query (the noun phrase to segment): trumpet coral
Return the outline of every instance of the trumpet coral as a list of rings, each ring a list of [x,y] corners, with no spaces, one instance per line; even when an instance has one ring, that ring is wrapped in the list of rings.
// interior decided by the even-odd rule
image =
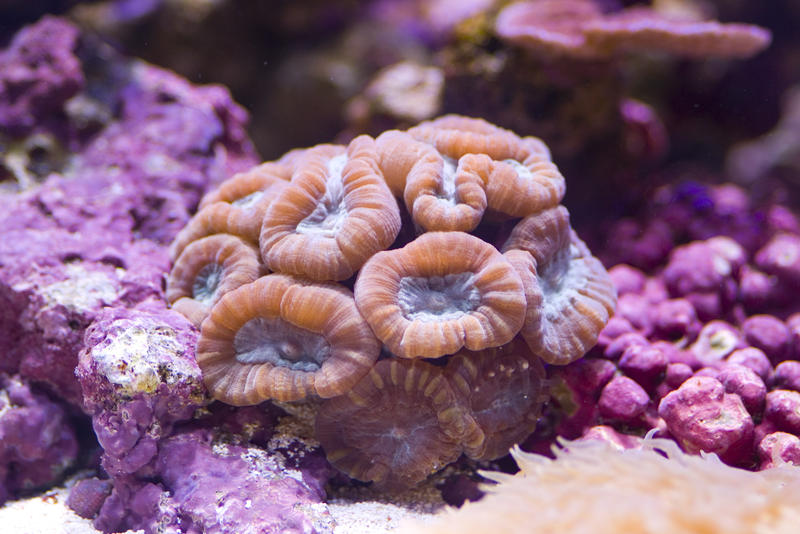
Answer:
[[[196,357],[212,397],[233,405],[314,399],[321,403],[316,423],[317,436],[332,463],[352,477],[392,489],[413,486],[464,453],[475,460],[494,460],[534,431],[548,393],[542,361],[563,365],[580,357],[593,345],[614,307],[615,294],[608,275],[570,228],[568,213],[560,204],[566,186],[546,147],[538,138],[520,136],[482,120],[451,115],[420,124],[406,131],[386,131],[376,139],[360,135],[348,145],[324,145],[293,151],[259,168],[281,185],[272,199],[254,170],[230,181],[204,197],[200,213],[220,204],[236,202],[265,206],[255,258],[244,238],[184,230],[175,242],[185,249],[173,268],[172,292],[185,300],[194,299],[198,312],[176,300],[174,306],[202,324]],[[228,265],[213,252],[197,253],[208,244],[229,245],[233,240],[249,251],[247,275],[213,266]],[[492,223],[483,224],[487,212],[492,220],[518,220],[505,246],[485,240]],[[415,224],[402,234],[398,198],[404,203]],[[353,292],[336,282],[354,277]]]
[[[261,229],[261,223],[267,208],[277,194],[288,186],[291,174],[289,166],[269,161],[246,172],[236,174],[221,184],[219,188],[207,194],[201,201],[199,205],[200,210],[177,236],[169,249],[174,262],[188,244],[207,235],[222,234],[230,234],[238,236],[252,243],[257,243]]]
[[[511,260],[526,284],[525,291],[528,302],[525,320],[521,333],[532,350],[547,362],[562,365],[578,359],[596,343],[599,334],[614,311],[616,292],[610,278],[600,262],[593,257],[585,245],[570,228],[568,211],[562,205],[521,220],[513,230],[503,249],[507,254],[512,253]]]
[[[440,369],[426,362],[415,360],[382,360],[372,370],[369,375],[347,394],[328,401],[321,406],[316,423],[316,434],[326,451],[329,461],[355,478],[372,482],[389,489],[399,489],[415,485],[432,473],[457,459],[461,452],[460,439],[476,425],[457,401],[456,394],[444,378]]]
[[[509,342],[521,327],[525,309],[525,301],[519,276],[495,248],[476,237],[460,232],[433,232],[424,234],[403,248],[379,253],[369,260],[360,273],[355,286],[356,303],[377,336],[394,355],[407,358],[425,357],[432,358],[454,353],[463,347],[474,350],[497,346]]]
[[[294,274],[316,280],[344,280],[353,275],[372,254],[388,247],[395,239],[400,229],[400,214],[378,167],[374,140],[364,135],[353,140],[347,148],[325,145],[310,149],[299,158],[290,186],[275,199],[263,218],[260,236],[261,253],[267,267],[274,271]],[[308,254],[308,250],[316,250],[316,254]]]
[[[203,324],[197,350],[197,358],[207,386],[214,397],[232,405],[252,405],[268,399],[288,401],[300,400],[309,396],[332,397],[346,392],[369,370],[378,357],[379,345],[356,308],[351,293],[344,288],[331,284],[318,284],[284,275],[272,274],[240,287],[223,296]]]
[[[194,325],[199,327],[209,310],[225,293],[242,285],[256,280],[262,272],[257,249],[233,235],[221,234],[203,238],[189,244],[175,261],[167,282],[166,298],[172,307],[190,319]]]

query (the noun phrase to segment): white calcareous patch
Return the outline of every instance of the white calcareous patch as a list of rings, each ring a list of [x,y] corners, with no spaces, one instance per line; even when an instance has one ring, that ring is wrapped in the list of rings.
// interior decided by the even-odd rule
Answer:
[[[533,174],[527,166],[514,159],[506,159],[502,161],[511,166],[520,178],[524,180],[530,180],[533,178]]]
[[[571,244],[568,249],[562,252],[549,263],[541,268],[539,274],[539,282],[544,298],[543,316],[548,322],[558,322],[566,308],[570,306],[591,278],[592,274],[591,268],[577,246]]]
[[[118,387],[121,394],[131,396],[139,392],[153,392],[161,383],[200,382],[202,376],[194,360],[185,356],[186,347],[179,341],[175,330],[162,324],[151,322],[122,319],[113,323],[105,340],[91,349],[90,354],[98,369],[110,382]]]
[[[110,305],[118,298],[121,287],[118,280],[107,272],[87,269],[79,263],[65,265],[66,279],[46,286],[40,291],[48,307],[61,306],[75,312],[82,312],[96,310],[105,305]],[[32,288],[33,284],[26,282],[14,286],[15,291],[24,291]],[[125,273],[123,269],[117,269],[116,275],[121,276]]]
[[[452,205],[457,204],[457,190],[455,180],[457,173],[458,162],[453,158],[442,155],[443,163],[439,194],[438,196],[439,200],[447,202]]]
[[[264,191],[257,191],[235,200],[230,203],[234,206],[243,210],[247,210],[251,208],[257,204],[265,194]]]

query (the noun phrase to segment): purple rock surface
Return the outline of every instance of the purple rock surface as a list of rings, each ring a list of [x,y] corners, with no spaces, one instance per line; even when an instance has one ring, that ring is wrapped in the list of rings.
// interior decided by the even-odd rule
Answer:
[[[0,124],[16,125],[8,130],[26,136],[35,125],[38,135],[52,135],[73,152],[69,166],[49,172],[41,185],[25,188],[19,176],[21,192],[0,195],[0,225],[3,229],[0,252],[0,345],[10,347],[0,369],[35,381],[75,405],[80,405],[80,391],[73,373],[85,330],[104,306],[130,306],[162,293],[163,273],[170,267],[163,247],[184,224],[206,188],[234,172],[257,161],[243,130],[247,115],[220,87],[195,87],[172,74],[142,62],[126,59],[99,45],[78,52],[80,36],[75,28],[61,19],[47,18],[21,31],[1,57]],[[96,107],[111,110],[94,135],[82,136],[80,109]],[[15,82],[34,89],[16,95]],[[27,124],[25,118],[45,117],[54,120]]]
[[[52,120],[52,115],[63,111],[64,104],[80,90],[85,81],[80,62],[73,53],[77,45],[78,35],[77,29],[55,18],[44,17],[34,29],[17,34],[7,49],[0,53],[0,130],[17,134],[30,132],[36,125]]]
[[[60,480],[66,470],[75,463],[78,453],[78,442],[67,413],[63,406],[49,399],[45,394],[36,392],[28,383],[16,376],[0,375],[0,505],[8,499],[18,497],[23,492],[44,488]]]
[[[222,87],[197,87],[164,70],[121,56],[61,19],[47,18],[21,31],[0,57],[0,125],[15,147],[34,139],[48,139],[54,149],[69,152],[69,164],[57,159],[43,171],[23,169],[2,158],[0,164],[12,183],[0,192],[0,346],[6,348],[0,363],[3,381],[0,385],[0,499],[17,496],[18,491],[54,483],[77,456],[77,441],[66,414],[79,419],[89,416],[101,453],[101,472],[75,485],[68,503],[106,533],[130,528],[158,532],[323,532],[333,529],[322,501],[329,468],[315,447],[289,437],[273,443],[274,428],[283,411],[270,406],[234,410],[210,406],[194,356],[198,330],[164,303],[163,284],[169,263],[166,246],[187,220],[207,188],[259,161],[245,133],[247,115]],[[219,491],[225,491],[225,507],[220,507]]]
[[[659,414],[664,420],[669,431],[678,441],[684,449],[690,452],[704,451],[717,453],[724,461],[735,464],[749,460],[753,438],[754,423],[738,395],[726,393],[724,385],[714,378],[701,376],[692,378],[683,383],[679,388],[663,398],[658,408]]]

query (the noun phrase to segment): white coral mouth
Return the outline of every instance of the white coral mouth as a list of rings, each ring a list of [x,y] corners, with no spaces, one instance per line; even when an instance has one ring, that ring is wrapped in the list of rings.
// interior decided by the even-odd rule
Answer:
[[[456,319],[476,309],[480,302],[480,293],[475,286],[473,273],[466,273],[450,274],[443,276],[419,277],[403,277],[400,281],[400,285],[398,293],[398,303],[405,317],[410,320],[419,320],[427,322],[449,320]]]
[[[299,371],[314,372],[319,369],[330,354],[330,347],[324,336],[305,330],[278,318],[257,317],[248,321],[237,332],[234,338],[234,345],[237,362],[244,364],[262,364],[266,363]]]

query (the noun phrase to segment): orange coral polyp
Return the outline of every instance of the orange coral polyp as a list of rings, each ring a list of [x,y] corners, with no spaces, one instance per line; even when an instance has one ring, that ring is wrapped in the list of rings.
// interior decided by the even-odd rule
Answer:
[[[415,223],[426,231],[471,231],[477,227],[486,209],[487,203],[485,179],[479,175],[472,161],[479,156],[469,156],[462,158],[457,162],[446,156],[439,156],[434,163],[416,165],[409,175],[404,193],[405,203]]]
[[[425,121],[409,129],[407,133],[418,140],[430,144],[442,154],[452,158],[457,159],[466,154],[485,154],[496,160],[519,157],[520,138],[512,132],[494,125],[482,119],[473,118],[456,115],[446,115],[430,121]]]
[[[384,181],[378,165],[374,141],[365,135],[353,140],[347,148],[327,145],[311,148],[298,157],[297,166],[290,185],[274,200],[263,219],[260,238],[261,256],[268,268],[274,271],[304,276],[314,280],[343,280],[352,276],[371,255],[388,247],[399,233],[401,221],[396,203]]]
[[[187,226],[179,232],[170,247],[170,254],[173,262],[188,244],[205,236],[217,234],[233,234],[254,244],[258,243],[262,219],[270,203],[288,185],[289,169],[286,165],[275,163],[264,163],[248,171],[237,174],[222,183],[218,189],[210,192],[202,199],[199,206],[200,210],[191,220]]]
[[[476,237],[460,232],[430,232],[424,234],[401,249],[381,252],[372,257],[362,269],[356,282],[355,291],[357,305],[377,336],[395,355],[406,358],[433,358],[453,353],[464,347],[475,350],[501,345],[511,340],[522,326],[526,303],[519,275],[495,248]]]
[[[515,227],[503,248],[506,256],[523,280],[527,302],[525,321],[521,334],[533,352],[548,363],[565,365],[581,357],[595,344],[600,331],[613,313],[616,302],[616,290],[600,261],[593,257],[585,245],[570,228],[568,211],[562,205],[524,219]]]
[[[207,315],[209,310],[225,293],[242,285],[256,280],[262,273],[257,249],[237,237],[226,235],[214,235],[197,240],[186,247],[175,262],[167,281],[166,297],[172,307],[187,317],[195,326],[199,326]]]
[[[352,477],[364,481],[371,481],[383,489],[398,490],[414,486],[449,463],[455,461],[461,453],[461,441],[465,435],[475,430],[475,424],[468,412],[459,404],[452,389],[443,376],[441,369],[425,362],[392,359],[380,361],[348,394],[323,402],[316,419],[316,435],[332,464]]]
[[[279,274],[270,274],[228,293],[213,307],[202,327],[197,352],[197,359],[212,397],[234,405],[251,405],[270,399],[293,401],[311,397],[329,398],[347,392],[372,366],[379,356],[380,345],[359,313],[349,291],[334,284],[314,283]]]
[[[413,137],[432,145],[447,158],[457,159],[458,171],[455,175],[459,204],[449,211],[461,210],[460,218],[451,215],[447,218],[439,213],[448,207],[435,198],[442,189],[443,180],[425,176],[426,180],[409,176],[404,200],[416,223],[429,217],[439,226],[420,224],[425,229],[470,231],[477,226],[486,208],[511,217],[523,217],[556,205],[562,200],[566,190],[565,179],[550,158],[550,152],[541,140],[533,137],[521,138],[512,132],[490,124],[485,120],[449,115],[432,121],[424,122],[408,131]],[[442,226],[442,221],[459,221],[451,226]],[[420,198],[427,203],[419,207],[413,204]]]
[[[445,376],[468,408],[483,439],[463,440],[465,453],[475,460],[492,460],[508,454],[509,448],[523,440],[535,430],[542,407],[547,398],[545,369],[539,358],[532,353],[527,345],[519,336],[510,342],[500,347],[475,352],[464,350],[456,354],[448,361],[445,371]]]

